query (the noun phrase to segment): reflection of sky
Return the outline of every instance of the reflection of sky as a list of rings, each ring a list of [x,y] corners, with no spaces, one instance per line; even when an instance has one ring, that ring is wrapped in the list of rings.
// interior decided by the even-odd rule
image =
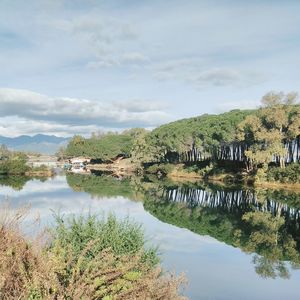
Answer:
[[[297,299],[300,279],[300,271],[293,271],[291,280],[273,279],[262,279],[255,273],[254,266],[251,262],[252,257],[242,252],[238,249],[227,245],[207,236],[201,236],[182,228],[163,223],[144,210],[142,203],[119,197],[107,199],[103,198],[94,198],[83,192],[75,192],[69,188],[64,177],[60,176],[42,183],[36,180],[28,182],[22,191],[18,192],[6,187],[0,187],[0,201],[4,201],[8,195],[13,207],[30,204],[32,208],[28,219],[28,223],[40,214],[42,226],[51,223],[53,211],[59,211],[65,215],[71,213],[75,214],[92,212],[98,214],[113,212],[119,217],[129,216],[138,222],[142,223],[146,231],[147,239],[152,243],[159,246],[162,257],[162,262],[166,269],[187,273],[189,284],[186,292],[191,299]],[[28,232],[33,228],[26,226]]]

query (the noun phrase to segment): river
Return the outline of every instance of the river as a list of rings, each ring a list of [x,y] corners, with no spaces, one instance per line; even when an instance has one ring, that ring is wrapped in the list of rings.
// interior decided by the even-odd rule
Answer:
[[[145,230],[147,238],[150,243],[158,246],[164,269],[186,274],[188,285],[183,293],[191,299],[273,299],[299,299],[300,271],[299,267],[300,243],[300,193],[291,193],[286,191],[256,190],[238,187],[220,186],[202,183],[178,183],[152,178],[141,178],[137,177],[117,178],[101,174],[95,175],[73,175],[69,174],[43,180],[24,178],[0,178],[0,202],[9,201],[12,210],[25,205],[31,205],[30,212],[23,226],[26,234],[33,235],[45,226],[51,226],[54,212],[66,215],[73,214],[107,214],[112,211],[119,218],[129,217],[142,225]]]

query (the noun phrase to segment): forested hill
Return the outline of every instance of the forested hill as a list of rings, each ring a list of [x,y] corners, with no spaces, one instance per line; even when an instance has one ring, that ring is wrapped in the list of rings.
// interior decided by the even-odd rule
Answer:
[[[262,107],[255,110],[233,110],[229,112],[217,115],[204,115],[177,121],[159,127],[150,132],[143,129],[137,128],[125,131],[121,134],[111,133],[99,136],[95,135],[88,139],[76,135],[68,145],[65,153],[68,157],[82,155],[105,161],[111,160],[118,156],[130,157],[133,162],[142,163],[174,163],[197,162],[205,160],[215,161],[226,160],[246,164],[248,171],[263,165],[267,165],[272,162],[277,163],[282,167],[287,163],[300,162],[300,107],[297,103],[297,94],[293,93],[286,94],[270,92],[262,98]]]

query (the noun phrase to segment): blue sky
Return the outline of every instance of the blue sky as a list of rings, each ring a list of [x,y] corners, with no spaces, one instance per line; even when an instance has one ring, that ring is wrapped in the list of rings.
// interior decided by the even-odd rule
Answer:
[[[46,133],[64,136],[78,133],[87,135],[93,131],[102,130],[117,130],[137,126],[151,128],[176,119],[208,113],[217,113],[236,108],[252,108],[259,105],[261,97],[268,91],[299,91],[300,67],[299,55],[300,51],[300,2],[268,0],[254,1],[151,0],[80,0],[12,0],[0,0],[0,135],[13,136],[24,134]]]

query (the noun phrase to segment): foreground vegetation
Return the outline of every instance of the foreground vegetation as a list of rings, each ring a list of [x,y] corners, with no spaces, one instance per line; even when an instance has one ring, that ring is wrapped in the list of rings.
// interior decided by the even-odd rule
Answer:
[[[56,226],[48,233],[48,237],[30,242],[20,231],[18,225],[24,212],[19,211],[13,216],[5,215],[2,210],[0,222],[0,299],[106,299],[183,299],[178,293],[179,288],[183,281],[183,277],[177,278],[169,274],[164,274],[158,264],[158,257],[155,249],[146,247],[144,234],[140,226],[128,220],[119,221],[112,215],[105,219],[99,219],[95,216],[64,218],[56,215]]]
[[[26,156],[25,154],[21,152],[17,152],[9,151],[5,145],[1,145],[0,148],[0,175],[23,175],[28,171],[30,170],[29,166],[26,165]]]
[[[40,177],[40,178],[52,176],[53,174],[53,170],[47,166],[43,165],[36,167],[29,166],[27,163],[28,158],[27,154],[23,152],[13,151],[8,150],[5,145],[0,145],[0,183],[2,178],[11,177],[16,179],[21,176],[32,177]],[[6,180],[10,180],[9,178]]]
[[[294,93],[287,94],[270,92],[262,98],[262,106],[255,110],[235,110],[218,115],[206,115],[177,121],[159,127],[150,132],[139,128],[128,130],[120,134],[112,133],[98,135],[96,134],[87,139],[76,135],[68,145],[63,155],[67,157],[74,156],[87,156],[98,162],[112,162],[118,157],[129,158],[136,169],[151,173],[170,174],[175,166],[178,170],[178,165],[183,166],[180,175],[194,172],[204,178],[213,177],[222,173],[227,174],[231,172],[236,180],[254,182],[272,181],[290,183],[300,183],[298,174],[300,158],[300,105],[296,103],[298,95]],[[284,170],[288,164],[293,166]]]

